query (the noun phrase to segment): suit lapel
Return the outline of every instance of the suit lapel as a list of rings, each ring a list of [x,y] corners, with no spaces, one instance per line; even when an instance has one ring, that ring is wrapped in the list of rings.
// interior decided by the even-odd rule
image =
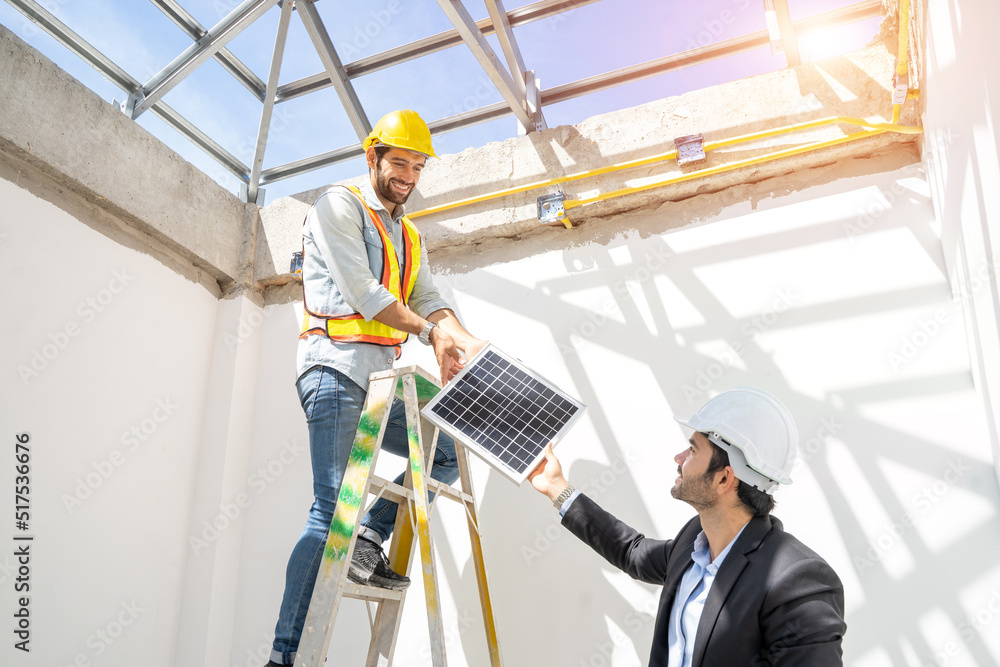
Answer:
[[[670,599],[672,599],[687,567],[692,563],[691,556],[693,552],[695,539],[701,531],[700,519],[696,516],[683,527],[675,539],[668,556],[667,569],[664,585],[669,592]]]
[[[764,536],[771,530],[772,526],[770,517],[754,517],[748,524],[726,557],[716,576],[706,601],[698,627],[692,659],[693,667],[700,667],[708,644],[716,625],[724,603],[741,575],[748,564],[747,554],[757,549]]]

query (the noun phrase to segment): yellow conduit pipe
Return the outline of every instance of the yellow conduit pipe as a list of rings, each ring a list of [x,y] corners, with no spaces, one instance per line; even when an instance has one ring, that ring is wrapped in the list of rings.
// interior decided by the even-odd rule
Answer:
[[[666,186],[672,184],[721,173],[741,168],[765,163],[780,159],[829,147],[881,134],[892,130],[882,129],[857,132],[845,136],[811,143],[727,164],[676,175],[660,181],[639,186],[621,189],[604,193],[591,197],[563,202],[566,210],[616,197],[632,194]]]
[[[676,158],[676,149],[658,155],[535,182],[424,209],[408,215],[411,219],[537,189],[545,188],[564,183],[655,163]],[[860,118],[835,116],[819,119],[746,134],[726,139],[705,142],[703,147],[706,152],[734,145],[794,132],[841,123],[900,133],[917,134],[923,132],[920,127],[875,123]]]
[[[704,143],[704,152],[756,140],[833,124],[849,124],[874,130],[853,133],[840,138],[816,142],[721,166],[685,173],[649,185],[621,189],[586,199],[565,201],[565,210],[586,204],[680,182],[774,160],[888,132],[919,134],[923,132],[922,127],[899,125],[902,104],[893,104],[892,123],[879,123],[853,117],[829,117]],[[417,211],[407,217],[415,218],[537,189],[647,165],[677,158],[676,149],[658,155],[526,184]],[[900,0],[899,43],[896,72],[900,77],[908,74],[909,0]],[[919,97],[919,90],[909,90],[906,99]],[[566,228],[572,228],[571,222],[564,217],[560,220]]]

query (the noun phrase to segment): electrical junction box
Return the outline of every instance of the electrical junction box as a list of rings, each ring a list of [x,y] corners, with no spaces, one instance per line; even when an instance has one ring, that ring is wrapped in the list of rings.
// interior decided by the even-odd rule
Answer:
[[[538,196],[537,201],[537,215],[540,222],[545,223],[560,222],[565,216],[565,193],[559,192],[554,194]]]
[[[707,157],[704,150],[703,141],[703,135],[699,133],[700,134],[690,135],[675,138],[674,143],[677,150],[677,157],[676,161],[678,166],[682,166],[700,163],[706,161]]]

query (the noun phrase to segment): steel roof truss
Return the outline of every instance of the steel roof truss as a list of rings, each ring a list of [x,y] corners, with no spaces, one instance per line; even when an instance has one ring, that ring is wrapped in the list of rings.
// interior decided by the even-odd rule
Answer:
[[[511,75],[499,62],[492,48],[460,0],[437,0],[439,5],[456,28],[479,63],[496,87],[523,128],[528,132],[534,131],[534,122],[527,110],[527,104],[523,94],[523,84],[518,86]]]
[[[298,12],[313,43],[328,75],[334,86],[358,138],[362,140],[369,134],[372,128],[354,88],[345,72],[342,64],[331,39],[314,4],[314,0],[297,0]]]
[[[258,198],[261,170],[274,106],[278,80],[282,63],[288,31],[291,20],[292,2],[284,2],[281,10],[265,95],[256,145],[247,190],[247,201],[251,203],[261,203]]]
[[[260,101],[264,101],[265,83],[253,71],[226,48],[222,48],[213,57]],[[209,31],[201,24],[175,0],[151,0],[162,12],[195,41],[200,39]]]
[[[10,4],[39,26],[127,94],[133,94],[141,88],[141,83],[126,72],[34,0],[7,0]],[[228,171],[244,181],[248,178],[249,168],[168,105],[161,101],[152,106],[154,114],[198,147]]]
[[[135,119],[148,109],[165,94],[206,61],[211,58],[230,41],[278,2],[278,0],[246,0],[180,55],[139,90],[131,96],[128,104],[131,117]]]

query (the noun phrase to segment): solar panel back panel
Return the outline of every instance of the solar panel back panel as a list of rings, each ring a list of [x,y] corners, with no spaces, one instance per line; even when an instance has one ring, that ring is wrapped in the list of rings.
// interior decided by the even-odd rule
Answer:
[[[542,458],[545,445],[561,438],[585,411],[585,406],[517,360],[490,343],[421,411],[429,420],[471,449],[495,468],[517,483],[523,482]]]

